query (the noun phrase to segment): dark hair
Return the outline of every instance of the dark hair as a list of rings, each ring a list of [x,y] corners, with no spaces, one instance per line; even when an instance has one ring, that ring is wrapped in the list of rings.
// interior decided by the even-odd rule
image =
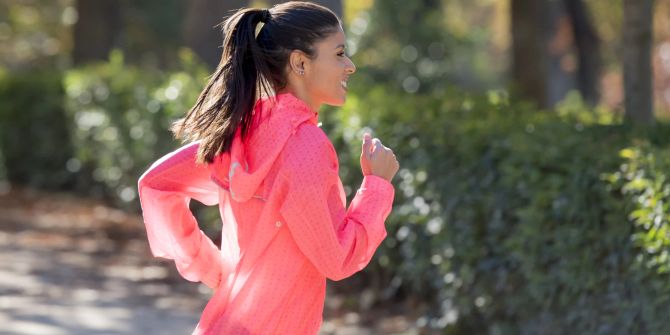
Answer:
[[[287,83],[287,66],[290,53],[294,50],[300,50],[310,57],[316,56],[313,45],[338,30],[341,23],[335,14],[327,8],[308,2],[287,2],[268,9],[256,9],[252,8],[240,9],[223,22],[224,41],[221,61],[194,105],[184,118],[178,120],[170,127],[176,138],[186,141],[201,141],[197,155],[197,163],[211,163],[218,154],[229,150],[236,132],[240,127],[242,138],[246,137],[250,129],[253,109],[256,101],[262,94],[269,95],[285,87]],[[261,21],[265,21],[256,38],[256,27]]]

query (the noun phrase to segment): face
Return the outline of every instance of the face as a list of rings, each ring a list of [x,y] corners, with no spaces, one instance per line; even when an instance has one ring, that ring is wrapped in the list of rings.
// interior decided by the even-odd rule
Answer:
[[[346,102],[347,84],[350,75],[354,73],[356,69],[354,64],[345,52],[345,35],[341,28],[336,32],[314,44],[315,56],[305,62],[304,76],[305,89],[313,105],[317,105],[326,104],[336,106],[341,106]]]

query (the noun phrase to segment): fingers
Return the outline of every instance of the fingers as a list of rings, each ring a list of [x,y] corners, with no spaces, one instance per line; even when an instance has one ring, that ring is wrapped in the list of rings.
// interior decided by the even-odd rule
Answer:
[[[381,142],[378,138],[374,138],[372,141],[374,147],[372,153],[373,154],[377,154],[385,148]]]
[[[361,168],[364,175],[375,175],[386,179],[390,181],[397,172],[399,168],[399,164],[396,156],[392,150],[384,145],[378,138],[372,138],[369,133],[365,133],[363,139],[361,157]]]
[[[395,157],[393,151],[389,148],[383,145],[383,143],[378,138],[374,138],[373,140],[372,138],[372,143],[373,149],[372,147],[371,155],[378,156],[384,156],[392,155],[394,159]]]
[[[369,157],[371,151],[372,141],[371,136],[369,133],[365,133],[363,137],[362,150],[362,154],[365,154],[367,158],[368,157]]]
[[[363,134],[363,152],[368,152],[370,151],[370,147],[372,144],[372,136],[370,136],[370,133],[367,133]]]
[[[362,149],[362,153],[366,153],[368,158],[372,158],[372,156],[379,156],[389,160],[392,156],[392,159],[398,161],[392,149],[385,147],[379,138],[371,138],[371,135],[369,133],[365,133],[363,138]]]

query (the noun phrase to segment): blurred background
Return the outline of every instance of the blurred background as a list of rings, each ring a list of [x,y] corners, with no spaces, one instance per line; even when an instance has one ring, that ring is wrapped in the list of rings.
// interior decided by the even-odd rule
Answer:
[[[350,80],[348,102],[343,108],[324,107],[319,116],[340,157],[340,173],[350,200],[362,178],[358,164],[361,133],[371,130],[396,152],[402,167],[394,181],[396,192],[394,210],[387,222],[388,236],[365,271],[349,279],[329,284],[322,334],[670,334],[670,177],[670,0],[415,0],[319,1],[343,17],[348,50],[359,71]],[[0,0],[0,334],[190,334],[211,292],[205,286],[180,279],[172,263],[150,257],[136,191],[137,178],[153,161],[180,145],[167,130],[171,122],[188,111],[220,58],[222,34],[217,26],[232,10],[245,6],[267,7],[277,3],[268,1],[164,0]],[[191,203],[203,230],[217,242],[220,224],[217,209]]]

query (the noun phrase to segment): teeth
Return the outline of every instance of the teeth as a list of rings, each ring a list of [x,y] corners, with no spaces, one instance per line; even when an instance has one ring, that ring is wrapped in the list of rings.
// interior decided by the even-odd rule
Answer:
[[[347,88],[347,82],[345,81],[341,81],[341,85],[345,88]]]

